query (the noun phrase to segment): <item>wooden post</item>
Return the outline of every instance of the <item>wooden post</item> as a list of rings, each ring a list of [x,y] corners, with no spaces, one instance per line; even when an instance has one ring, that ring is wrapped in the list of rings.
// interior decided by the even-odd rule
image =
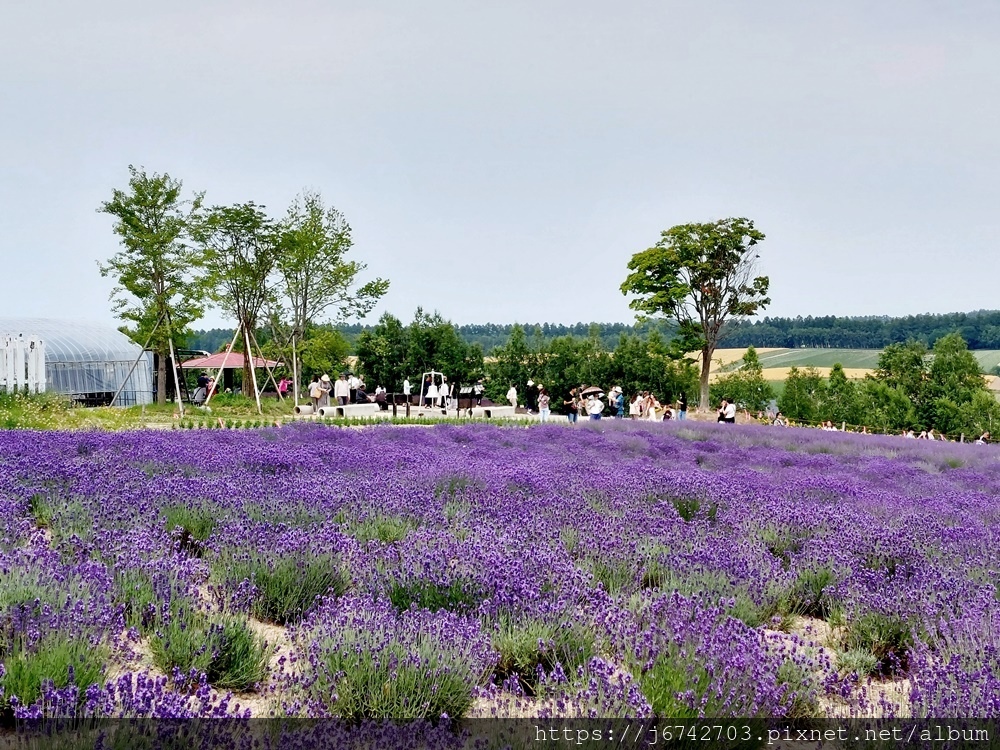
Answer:
[[[270,381],[274,384],[280,400],[283,400],[276,379],[267,363],[266,357],[264,357],[262,350],[256,340],[255,335],[251,333],[252,341],[264,363],[264,367],[269,377]]]
[[[225,354],[221,365],[213,382],[213,385],[206,397],[203,405],[207,407],[211,398],[215,393],[219,378],[223,371],[241,330],[242,325],[238,324],[232,341],[228,347]]]
[[[175,401],[178,405],[181,417],[185,416],[184,415],[183,398],[180,392],[178,374],[177,375],[178,365],[175,356],[175,351],[171,334],[168,339],[169,348],[173,373],[173,377],[175,386]]]
[[[297,370],[297,361],[296,346],[295,342],[296,334],[295,330],[293,330],[291,339],[292,351],[293,389],[293,405],[297,407],[299,399],[299,376]]]
[[[258,414],[262,414],[262,410],[258,385],[256,374],[256,369],[252,360],[252,352],[250,336],[248,329],[245,326],[243,330],[246,348],[246,352],[245,356],[249,358],[248,361],[255,396],[255,400],[258,411]]]
[[[132,365],[117,392],[116,392],[109,405],[114,406],[115,402],[123,391],[135,368],[141,360],[152,339],[152,338],[163,319],[165,313],[161,313],[160,317],[154,326],[142,349],[139,356]],[[8,388],[13,387],[9,383]]]

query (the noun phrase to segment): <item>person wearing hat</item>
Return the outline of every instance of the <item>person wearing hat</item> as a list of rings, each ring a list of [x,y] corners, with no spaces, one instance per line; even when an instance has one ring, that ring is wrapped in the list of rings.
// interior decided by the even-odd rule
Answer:
[[[620,386],[614,386],[611,392],[611,398],[609,403],[612,407],[614,411],[614,419],[623,419],[624,415],[624,398],[622,390]]]
[[[540,419],[541,422],[547,422],[550,414],[550,397],[545,388],[540,386],[539,389],[538,403]]]
[[[587,401],[587,410],[590,420],[601,420],[604,405],[599,396],[591,395]]]
[[[328,374],[324,374],[320,379],[319,384],[319,389],[320,395],[318,401],[318,408],[322,408],[329,405],[329,395],[332,387],[331,380]]]

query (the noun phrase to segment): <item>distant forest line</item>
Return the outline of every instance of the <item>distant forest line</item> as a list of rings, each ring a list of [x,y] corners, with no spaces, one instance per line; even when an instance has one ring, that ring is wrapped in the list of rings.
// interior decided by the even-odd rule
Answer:
[[[864,349],[881,349],[890,344],[916,340],[932,347],[936,340],[951,332],[959,332],[972,349],[1000,349],[1000,310],[982,310],[965,313],[927,314],[900,317],[879,316],[845,317],[831,316],[765,317],[758,320],[729,322],[720,347],[796,348],[809,347]],[[670,338],[674,328],[668,321],[644,323],[578,323],[571,325],[546,323],[520,324],[529,337],[545,341],[564,336],[597,337],[605,350],[614,350],[622,334],[645,336],[654,328]],[[460,337],[469,344],[479,344],[486,353],[506,343],[515,324],[486,323],[455,326]],[[233,329],[196,330],[186,341],[189,348],[214,352],[227,346],[232,337]],[[336,327],[352,345],[361,333],[373,325],[351,324]]]

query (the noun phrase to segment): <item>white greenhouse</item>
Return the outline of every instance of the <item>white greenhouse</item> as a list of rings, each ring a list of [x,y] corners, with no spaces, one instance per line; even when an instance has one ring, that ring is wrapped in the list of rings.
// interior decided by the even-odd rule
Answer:
[[[75,321],[34,318],[0,318],[0,385],[0,390],[16,388],[61,393],[81,404],[91,406],[109,404],[116,393],[122,389],[115,405],[126,406],[151,403],[153,398],[152,356],[112,326]],[[40,352],[45,364],[36,361]]]

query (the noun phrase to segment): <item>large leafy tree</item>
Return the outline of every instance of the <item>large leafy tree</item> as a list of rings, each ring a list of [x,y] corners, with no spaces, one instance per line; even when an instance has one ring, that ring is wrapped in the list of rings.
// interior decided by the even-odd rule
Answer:
[[[830,373],[821,410],[823,418],[831,420],[836,423],[857,425],[862,418],[859,402],[858,383],[847,378],[843,366],[839,363],[835,363]]]
[[[412,379],[419,378],[423,372],[440,371],[454,384],[468,383],[472,379],[480,375],[483,357],[479,345],[469,345],[461,339],[455,326],[437,313],[429,314],[418,308],[407,332],[407,344],[406,375]],[[414,380],[416,390],[420,384]]]
[[[742,359],[738,370],[718,379],[712,387],[712,391],[719,399],[724,398],[735,403],[741,407],[753,411],[764,410],[774,398],[774,391],[770,383],[764,379],[762,366],[755,349],[752,345],[747,350]]]
[[[122,330],[139,342],[150,341],[150,348],[158,354],[157,403],[166,403],[166,369],[169,353],[169,340],[183,338],[190,323],[202,316],[206,288],[202,254],[189,242],[191,222],[201,207],[202,197],[199,193],[189,199],[182,198],[182,183],[166,174],[148,174],[144,169],[129,165],[130,180],[127,190],[114,189],[111,200],[101,204],[97,211],[115,216],[114,232],[119,236],[122,249],[99,267],[102,276],[114,278],[116,285],[112,293],[113,308],[118,317],[128,324]]]
[[[204,248],[205,256],[215,287],[215,296],[222,309],[232,317],[243,330],[251,334],[255,331],[263,308],[274,297],[273,276],[279,251],[279,235],[277,226],[266,214],[261,206],[250,202],[231,206],[217,206],[210,209],[197,226],[196,235]],[[249,353],[243,371],[244,385],[251,382]]]
[[[406,362],[408,351],[408,330],[399,319],[386,312],[372,329],[363,331],[358,338],[356,345],[359,368],[368,383],[374,386],[381,385],[391,392],[401,393],[404,379],[414,376],[406,371]]]
[[[825,397],[826,383],[818,371],[811,367],[801,370],[793,366],[790,370],[785,382],[784,390],[778,400],[778,407],[787,417],[801,422],[812,423],[818,421],[821,413],[821,407]]]
[[[280,251],[276,260],[277,277],[275,307],[272,323],[281,330],[283,340],[288,340],[292,334],[299,338],[303,337],[311,325],[325,317],[336,324],[364,318],[388,289],[389,281],[378,278],[356,287],[357,277],[366,268],[365,264],[346,258],[353,244],[351,228],[342,213],[332,206],[326,206],[319,192],[305,191],[295,199],[280,226],[279,239]]]
[[[486,386],[489,397],[498,402],[504,402],[506,393],[511,385],[515,386],[520,398],[525,389],[527,380],[537,377],[538,364],[538,353],[530,348],[528,339],[523,327],[515,323],[506,343],[492,350],[488,367],[489,381]]]
[[[661,239],[652,247],[633,256],[628,265],[629,274],[621,286],[623,294],[635,296],[629,306],[644,316],[660,315],[673,318],[678,326],[678,344],[689,351],[700,351],[701,364],[700,387],[700,407],[707,410],[709,404],[709,376],[712,358],[728,319],[754,315],[771,302],[767,295],[770,279],[756,274],[758,256],[756,247],[765,237],[747,218],[730,218],[714,222],[679,225],[661,233]]]

